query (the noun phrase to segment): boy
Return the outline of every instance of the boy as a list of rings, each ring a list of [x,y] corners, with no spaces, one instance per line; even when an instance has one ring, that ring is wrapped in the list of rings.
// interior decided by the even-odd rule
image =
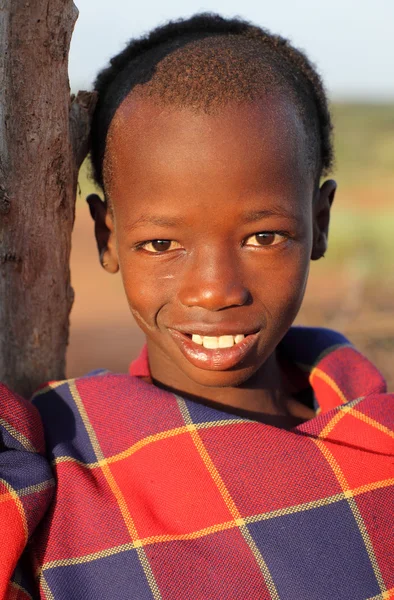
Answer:
[[[98,103],[92,129],[92,158],[95,177],[106,195],[104,204],[97,196],[89,199],[102,264],[111,274],[120,270],[131,311],[145,333],[148,345],[127,376],[102,372],[74,381],[53,383],[36,394],[33,407],[3,391],[4,449],[1,466],[4,503],[18,535],[6,540],[3,589],[27,540],[31,540],[6,593],[21,598],[43,598],[344,599],[389,598],[394,592],[392,503],[394,490],[392,400],[378,371],[338,334],[326,330],[291,328],[304,294],[310,260],[318,260],[326,251],[330,209],[336,189],[333,180],[319,181],[332,164],[331,125],[322,83],[307,59],[284,40],[240,21],[204,15],[156,29],[148,38],[132,42],[97,79]]]

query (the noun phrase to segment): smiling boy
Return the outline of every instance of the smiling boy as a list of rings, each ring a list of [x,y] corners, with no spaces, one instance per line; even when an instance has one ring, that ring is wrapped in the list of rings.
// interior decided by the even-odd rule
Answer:
[[[287,381],[283,378],[280,358],[274,350],[296,317],[306,285],[311,253],[316,259],[325,251],[329,208],[335,189],[335,182],[327,181],[320,191],[314,189],[315,180],[305,158],[306,152],[298,151],[306,142],[302,127],[287,101],[275,96],[262,102],[226,107],[216,115],[158,106],[153,102],[131,96],[118,111],[108,135],[106,171],[108,184],[106,191],[112,208],[106,215],[106,224],[110,232],[104,260],[112,271],[120,265],[127,297],[134,316],[146,335],[151,375],[161,385],[198,397],[258,413],[305,419],[314,416],[313,410],[294,400]],[[97,207],[96,218],[103,220],[105,207]]]
[[[321,329],[291,328],[303,298],[311,259],[317,260],[326,252],[330,210],[336,187],[332,179],[319,184],[332,162],[329,113],[320,79],[306,58],[282,39],[240,21],[227,21],[215,16],[200,16],[155,30],[148,38],[131,43],[97,79],[98,102],[92,130],[92,157],[95,176],[106,196],[103,203],[97,196],[89,197],[102,264],[111,274],[120,270],[131,311],[146,336],[147,346],[126,376],[104,372],[43,388],[34,399],[35,410],[4,391],[2,409],[8,433],[22,430],[31,447],[25,458],[31,466],[29,483],[14,475],[18,468],[0,470],[9,502],[28,518],[18,549],[33,536],[8,592],[47,598],[293,599],[362,600],[390,597],[394,588],[392,510],[394,474],[393,459],[392,402],[380,373],[339,334]],[[10,574],[19,552],[9,543],[5,573]],[[18,448],[19,437],[14,434],[0,457]],[[56,481],[56,492],[43,451],[43,436]],[[15,418],[15,404],[24,417]],[[37,423],[27,431],[27,420]]]

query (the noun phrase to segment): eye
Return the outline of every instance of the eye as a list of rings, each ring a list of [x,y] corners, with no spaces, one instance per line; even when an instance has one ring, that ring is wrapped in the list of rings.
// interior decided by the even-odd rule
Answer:
[[[163,253],[174,250],[181,247],[179,243],[173,240],[164,240],[159,239],[155,240],[152,240],[148,242],[144,242],[138,246],[146,251],[152,253]]]
[[[257,247],[262,246],[271,246],[276,245],[286,240],[287,236],[281,233],[277,232],[259,232],[245,239],[244,245],[249,246]]]

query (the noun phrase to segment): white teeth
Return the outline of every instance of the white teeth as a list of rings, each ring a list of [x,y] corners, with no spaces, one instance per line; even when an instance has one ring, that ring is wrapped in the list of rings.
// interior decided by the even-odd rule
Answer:
[[[203,339],[203,346],[208,349],[217,349],[219,346],[217,337],[204,336]]]
[[[234,344],[234,337],[231,335],[227,335],[223,336],[220,336],[218,339],[218,347],[221,348],[225,348],[232,347]]]
[[[208,349],[229,348],[236,344],[240,342],[245,338],[244,334],[239,334],[235,336],[230,335],[226,335],[217,337],[209,336],[201,336],[197,334],[192,334],[192,341],[197,344],[203,346]]]

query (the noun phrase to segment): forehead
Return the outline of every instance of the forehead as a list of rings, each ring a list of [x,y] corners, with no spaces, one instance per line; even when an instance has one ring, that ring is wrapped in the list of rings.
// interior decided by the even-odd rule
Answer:
[[[104,162],[104,181],[107,193],[114,200],[127,189],[134,197],[134,192],[144,196],[163,192],[167,188],[178,188],[183,193],[190,187],[217,186],[239,188],[239,192],[256,186],[281,190],[292,187],[303,188],[310,183],[311,179],[306,159],[306,136],[304,127],[292,103],[278,96],[269,96],[257,102],[240,104],[230,103],[219,110],[209,113],[187,107],[164,106],[150,98],[139,97],[131,93],[116,112],[108,134]]]

